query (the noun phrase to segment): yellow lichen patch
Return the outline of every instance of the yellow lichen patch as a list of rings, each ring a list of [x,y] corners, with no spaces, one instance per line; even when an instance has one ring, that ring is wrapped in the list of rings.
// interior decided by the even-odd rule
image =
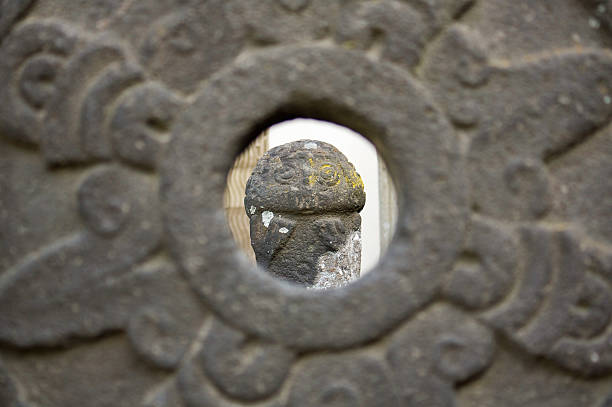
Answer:
[[[312,186],[316,183],[317,179],[317,178],[316,174],[313,174],[308,177],[309,185]]]
[[[321,177],[325,182],[329,186],[336,186],[342,181],[338,173],[336,166],[326,163],[321,165],[319,169],[319,173]]]
[[[360,175],[354,170],[353,170],[350,177],[346,177],[347,181],[347,183],[351,185],[353,189],[358,188],[364,189],[364,184],[362,179]]]
[[[316,173],[314,173],[309,176],[308,177],[308,182],[310,186],[312,186],[316,183],[317,179],[317,177]],[[311,167],[314,170],[315,165],[312,157],[309,157],[308,160]]]
[[[342,46],[347,49],[351,50],[357,48],[357,44],[358,45],[355,41],[351,40],[347,40],[342,43]]]

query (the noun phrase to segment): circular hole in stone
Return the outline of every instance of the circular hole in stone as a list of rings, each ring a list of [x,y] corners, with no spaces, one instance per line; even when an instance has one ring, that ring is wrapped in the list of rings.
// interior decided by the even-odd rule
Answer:
[[[237,244],[250,260],[275,276],[307,288],[335,288],[348,284],[371,270],[385,251],[393,236],[397,214],[396,191],[383,160],[372,143],[361,135],[345,127],[333,123],[310,119],[294,119],[273,125],[256,138],[236,159],[228,175],[224,206],[230,230]]]

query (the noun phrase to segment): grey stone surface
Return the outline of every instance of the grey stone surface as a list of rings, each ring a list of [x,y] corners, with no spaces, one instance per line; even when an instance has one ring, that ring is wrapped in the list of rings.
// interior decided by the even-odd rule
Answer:
[[[154,407],[352,405],[609,407],[612,379],[612,49],[611,2],[596,0],[340,0],[106,0],[0,0],[0,402],[11,407]],[[228,230],[222,204],[227,172],[241,149],[270,124],[296,117],[323,119],[347,126],[369,138],[382,154],[397,186],[399,208],[397,230],[386,255],[375,269],[352,284],[335,290],[305,290],[256,271],[238,252]]]
[[[327,143],[311,140],[301,140],[272,148],[260,158],[246,185],[244,204],[247,215],[250,219],[250,231],[251,241],[258,265],[279,278],[311,288],[323,289],[343,286],[359,277],[361,262],[361,218],[359,213],[365,204],[365,193],[362,179],[353,166],[339,150]]]

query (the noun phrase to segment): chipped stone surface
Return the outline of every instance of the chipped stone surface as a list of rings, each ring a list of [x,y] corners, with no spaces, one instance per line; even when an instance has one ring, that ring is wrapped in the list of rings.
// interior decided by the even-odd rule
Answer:
[[[360,277],[360,273],[361,242],[360,231],[355,231],[347,236],[346,241],[334,252],[328,252],[320,257],[317,264],[318,274],[312,287],[318,289],[326,289],[343,286]]]
[[[274,213],[270,211],[263,211],[261,215],[263,224],[267,229],[269,227],[270,223],[274,217]]]
[[[612,407],[612,103],[612,3],[608,0],[103,0],[0,0],[0,406],[7,407],[233,407],[344,406],[483,407]],[[380,151],[397,187],[399,210],[395,236],[377,268],[353,283],[334,290],[299,289],[255,270],[235,250],[221,206],[227,170],[251,137],[268,125],[297,117],[321,119],[347,126],[369,138]],[[301,236],[317,243],[309,253],[322,260],[307,265],[309,285],[352,253],[346,237],[358,230],[361,194],[329,194],[335,171],[310,172],[303,183],[290,182],[300,168],[287,165],[276,186],[244,207],[256,226],[268,233],[270,245],[261,247],[263,267],[270,265]],[[324,152],[321,142],[302,151]],[[261,213],[274,212],[266,228]],[[307,216],[321,216],[322,222],[305,222]]]

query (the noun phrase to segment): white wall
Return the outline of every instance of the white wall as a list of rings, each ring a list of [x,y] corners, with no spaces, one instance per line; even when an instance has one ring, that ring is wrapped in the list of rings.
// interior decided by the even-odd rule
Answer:
[[[269,144],[270,148],[290,142],[305,139],[311,139],[326,142],[333,145],[341,151],[356,168],[363,180],[366,194],[366,203],[361,213],[362,219],[362,274],[370,270],[377,262],[380,254],[379,201],[378,159],[375,147],[365,138],[349,129],[332,123],[309,119],[297,119],[277,124],[269,129]]]

